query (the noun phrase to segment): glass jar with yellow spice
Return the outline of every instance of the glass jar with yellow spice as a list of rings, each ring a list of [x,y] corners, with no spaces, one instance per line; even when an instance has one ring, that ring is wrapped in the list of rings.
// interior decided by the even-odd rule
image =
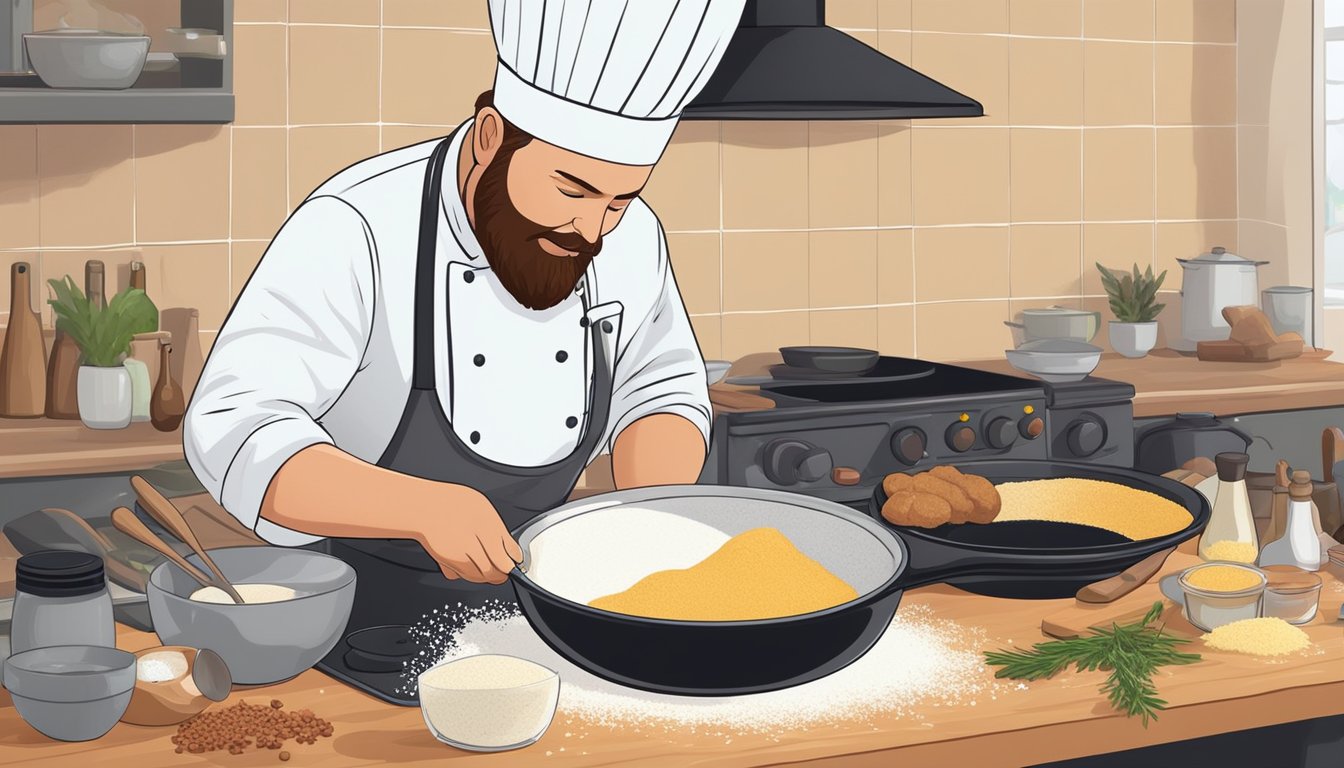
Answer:
[[[1250,457],[1244,453],[1220,453],[1215,458],[1219,483],[1210,519],[1200,539],[1199,554],[1203,560],[1247,563],[1254,563],[1259,555],[1257,535],[1244,475]]]
[[[1259,617],[1267,581],[1264,573],[1252,566],[1218,562],[1193,566],[1180,574],[1179,580],[1184,596],[1186,618],[1194,625],[1206,631],[1237,621]]]

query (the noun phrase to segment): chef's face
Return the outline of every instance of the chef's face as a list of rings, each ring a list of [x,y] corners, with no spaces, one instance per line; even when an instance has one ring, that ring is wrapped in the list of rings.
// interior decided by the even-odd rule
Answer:
[[[538,310],[552,307],[569,295],[602,245],[602,237],[616,227],[630,202],[639,194],[653,166],[626,166],[585,157],[540,141],[508,125],[499,136],[502,119],[490,108],[478,115],[477,160],[484,166],[474,196],[475,228],[485,254],[501,284],[524,306]]]

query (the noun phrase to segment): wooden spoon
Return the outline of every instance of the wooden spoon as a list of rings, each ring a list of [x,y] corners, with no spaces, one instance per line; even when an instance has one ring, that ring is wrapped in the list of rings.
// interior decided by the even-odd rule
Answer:
[[[1129,593],[1149,580],[1160,568],[1176,547],[1174,546],[1159,551],[1131,566],[1117,575],[1088,585],[1080,589],[1076,595],[1078,601],[1088,603],[1109,603]]]
[[[151,530],[127,507],[118,507],[111,512],[111,521],[116,529],[151,548],[171,561],[204,586],[219,586],[215,580],[187,561]]]
[[[130,481],[141,503],[155,520],[166,527],[171,533],[189,546],[216,577],[218,587],[224,591],[239,605],[244,601],[203,547],[185,519],[175,506],[139,475],[132,477]]]

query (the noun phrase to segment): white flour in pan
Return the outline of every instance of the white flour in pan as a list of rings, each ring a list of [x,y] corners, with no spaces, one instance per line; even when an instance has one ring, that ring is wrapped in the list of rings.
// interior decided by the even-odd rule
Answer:
[[[423,649],[404,672],[408,688],[413,690],[416,674],[443,659],[454,659],[484,653],[513,655],[559,671],[561,690],[555,730],[563,726],[577,730],[591,726],[640,731],[687,731],[731,740],[734,735],[760,734],[773,739],[824,725],[861,724],[877,728],[876,718],[919,718],[933,707],[976,702],[1009,689],[996,681],[982,663],[979,651],[987,642],[983,633],[947,620],[936,619],[926,606],[903,606],[879,642],[860,660],[820,680],[780,691],[736,697],[685,697],[639,691],[603,680],[561,658],[541,640],[514,607],[498,604],[481,609],[437,612],[412,628],[412,636]]]

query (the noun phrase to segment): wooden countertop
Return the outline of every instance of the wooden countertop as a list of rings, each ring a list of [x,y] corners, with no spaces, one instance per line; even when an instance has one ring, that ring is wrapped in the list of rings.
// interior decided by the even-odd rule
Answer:
[[[1170,416],[1183,411],[1214,411],[1220,416],[1288,410],[1344,406],[1344,363],[1324,359],[1331,353],[1312,351],[1298,358],[1272,363],[1235,363],[1207,362],[1169,350],[1155,350],[1143,359],[1129,359],[1114,353],[1105,353],[1093,376],[1127,382],[1135,386],[1134,413],[1136,418]],[[955,363],[966,367],[1026,377],[1003,358]]]
[[[1146,728],[1113,712],[1097,690],[1103,673],[1068,673],[969,703],[923,707],[920,721],[893,718],[782,734],[777,741],[753,735],[719,736],[678,732],[620,730],[571,720],[562,709],[544,739],[525,749],[494,755],[463,752],[437,742],[427,730],[419,710],[388,705],[312,670],[279,685],[233,693],[225,705],[244,699],[258,703],[280,698],[287,709],[309,708],[335,725],[335,735],[311,745],[286,744],[293,765],[329,768],[383,764],[430,764],[445,760],[461,766],[605,766],[634,763],[643,766],[752,766],[788,764],[864,766],[1021,766],[1336,714],[1344,707],[1344,623],[1336,620],[1344,594],[1344,570],[1332,565],[1322,575],[1324,581],[1318,617],[1305,627],[1315,647],[1291,658],[1265,659],[1210,651],[1197,641],[1191,647],[1205,657],[1198,664],[1166,670],[1157,683],[1170,708]],[[169,740],[176,729],[119,725],[99,741],[84,744],[51,742],[20,721],[6,693],[0,693],[0,765],[63,768],[83,759],[97,765],[142,768],[189,765],[280,766],[275,751],[176,755]],[[1020,601],[985,598],[942,586],[909,591],[901,610],[923,605],[935,616],[983,630],[992,648],[1039,642],[1041,618],[1074,604],[1074,600]],[[120,627],[118,645],[134,651],[157,643],[154,636]],[[1157,585],[1150,582],[1128,599],[1150,601]],[[1163,573],[1182,567],[1193,555],[1169,560]],[[1174,606],[1166,619],[1173,631],[1183,622]]]
[[[121,430],[97,430],[86,427],[78,420],[0,418],[0,478],[32,477],[116,472],[143,469],[159,464],[183,459],[182,434],[180,429],[167,433],[157,431],[149,422],[136,422]]]

